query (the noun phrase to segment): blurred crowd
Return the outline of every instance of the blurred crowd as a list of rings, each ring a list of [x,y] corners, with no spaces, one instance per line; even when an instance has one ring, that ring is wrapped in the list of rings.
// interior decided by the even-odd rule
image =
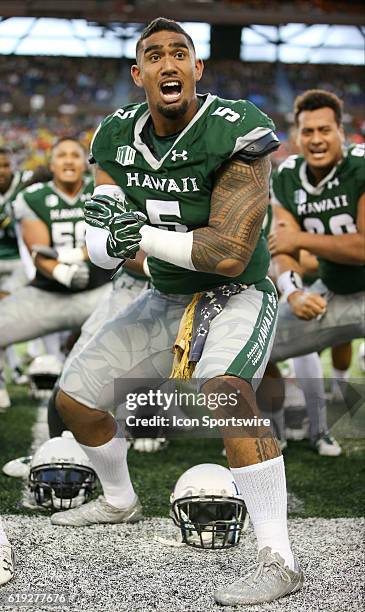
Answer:
[[[342,12],[344,7],[343,0],[293,0],[287,2],[280,0],[272,1],[274,0],[223,0],[228,4],[245,5],[245,8],[254,9],[272,9],[275,5],[281,8],[285,7],[285,5],[289,5],[292,11],[294,6],[296,10],[306,12],[309,10],[326,13],[337,12]],[[354,0],[346,5],[346,13],[359,14],[363,13],[363,3],[358,0]]]
[[[130,62],[123,60],[75,58],[0,56],[0,118],[2,125],[0,136],[0,146],[6,142],[15,151],[18,163],[26,169],[33,169],[43,163],[54,139],[66,135],[76,135],[87,147],[97,125],[103,117],[123,104],[142,101],[141,91],[132,85],[129,75]],[[288,138],[288,130],[292,120],[289,110],[296,95],[307,89],[317,87],[334,92],[344,100],[345,107],[346,131],[350,141],[362,142],[365,136],[365,122],[363,110],[365,102],[362,67],[337,65],[251,63],[208,60],[199,88],[200,93],[209,91],[229,99],[244,98],[249,99],[272,117],[276,123],[280,139],[285,142]]]

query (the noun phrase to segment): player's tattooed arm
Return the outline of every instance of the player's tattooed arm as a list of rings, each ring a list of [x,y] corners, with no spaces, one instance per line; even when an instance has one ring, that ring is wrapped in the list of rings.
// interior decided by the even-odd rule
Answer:
[[[264,157],[249,164],[237,159],[233,159],[226,163],[218,172],[211,199],[211,208],[208,226],[193,231],[192,262],[197,270],[231,276],[236,276],[243,272],[247,265],[255,248],[267,209],[269,198],[269,180],[271,165],[268,157]]]

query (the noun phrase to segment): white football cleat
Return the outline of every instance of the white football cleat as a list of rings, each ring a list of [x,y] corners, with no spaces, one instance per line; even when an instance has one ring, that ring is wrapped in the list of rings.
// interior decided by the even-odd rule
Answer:
[[[138,522],[143,519],[142,511],[142,507],[137,496],[133,504],[129,508],[122,510],[114,507],[105,500],[104,496],[100,495],[96,500],[91,501],[76,508],[62,512],[52,513],[51,520],[52,525],[71,526],[77,527],[80,526],[87,526],[95,524],[107,524],[130,523]]]
[[[132,447],[136,452],[154,453],[164,449],[168,446],[168,441],[164,438],[138,438],[133,441]]]
[[[232,584],[222,587],[215,591],[214,596],[216,602],[224,606],[253,605],[270,602],[296,592],[302,587],[304,579],[303,574],[296,561],[296,566],[294,570],[290,570],[285,564],[283,558],[277,553],[273,553],[270,547],[266,547],[258,553],[258,564],[244,576],[236,581]]]
[[[11,580],[14,575],[14,553],[11,544],[0,544],[0,586],[4,585]]]
[[[320,456],[324,456],[335,457],[341,455],[342,451],[341,447],[335,439],[327,433],[328,434],[322,434],[315,442],[313,446],[317,451]]]
[[[21,478],[28,478],[30,470],[30,463],[33,456],[26,456],[24,457],[20,457],[12,460],[8,462],[3,466],[2,470],[4,474],[10,477]]]
[[[10,407],[11,404],[9,395],[6,388],[0,388],[0,412],[5,412],[6,409]]]

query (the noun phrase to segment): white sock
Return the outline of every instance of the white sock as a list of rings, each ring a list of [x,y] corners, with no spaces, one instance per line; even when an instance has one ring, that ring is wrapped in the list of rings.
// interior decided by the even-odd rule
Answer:
[[[290,569],[294,569],[294,560],[290,546],[287,528],[287,497],[285,471],[283,457],[281,456],[264,462],[240,468],[230,468],[235,480],[244,500],[255,531],[259,551],[268,545],[274,552],[278,552]]]
[[[333,378],[346,381],[349,377],[349,369],[344,370],[340,370],[333,367],[332,368],[332,378]]]
[[[20,365],[20,359],[16,351],[14,346],[11,346],[6,349],[6,358],[10,369],[13,370]]]
[[[80,444],[92,463],[102,486],[106,501],[116,508],[123,509],[127,509],[134,503],[136,496],[133,486],[130,479],[127,461],[127,442],[121,435],[119,428],[112,439],[103,445],[96,447],[92,447]]]
[[[294,358],[293,360],[297,381],[301,388],[305,397],[306,407],[309,419],[310,428],[309,435],[311,441],[317,440],[318,436],[328,430],[327,419],[327,408],[326,403],[322,364],[318,353],[315,352],[310,354]]]
[[[1,518],[0,519],[0,545],[10,545],[10,544],[5,533],[2,523]]]
[[[58,358],[62,363],[64,360],[64,355],[61,350],[62,332],[55,332],[42,337],[45,348],[47,354],[51,354]]]

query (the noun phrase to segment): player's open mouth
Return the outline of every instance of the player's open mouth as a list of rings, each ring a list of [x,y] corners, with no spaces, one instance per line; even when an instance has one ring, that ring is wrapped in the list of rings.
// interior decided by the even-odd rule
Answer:
[[[75,170],[73,169],[64,169],[63,171],[65,175],[72,176],[76,175],[75,174]]]
[[[320,160],[325,157],[326,153],[327,155],[327,150],[322,150],[324,151],[310,151],[311,155],[314,159]]]
[[[164,102],[168,104],[177,102],[181,98],[182,92],[182,83],[178,80],[171,80],[160,84],[160,94]]]

